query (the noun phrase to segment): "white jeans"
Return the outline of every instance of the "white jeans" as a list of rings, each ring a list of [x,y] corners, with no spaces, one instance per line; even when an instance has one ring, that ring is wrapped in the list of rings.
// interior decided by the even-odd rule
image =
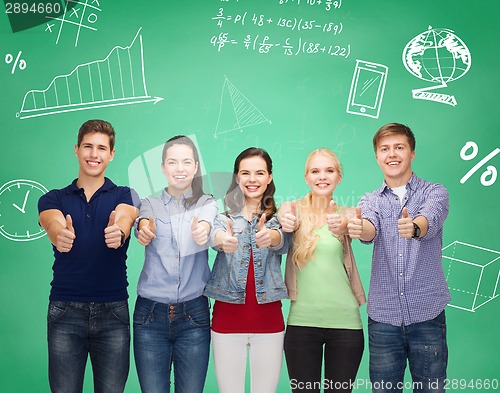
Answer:
[[[245,393],[245,379],[247,352],[249,352],[250,370],[250,385],[252,393],[275,393],[278,385],[282,366],[284,332],[260,334],[222,334],[211,331],[213,355],[215,371],[220,393]]]

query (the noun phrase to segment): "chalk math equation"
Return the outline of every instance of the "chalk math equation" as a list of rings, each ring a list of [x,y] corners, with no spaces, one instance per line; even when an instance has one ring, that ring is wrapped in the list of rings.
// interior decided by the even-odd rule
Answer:
[[[242,42],[236,40],[229,37],[229,33],[221,33],[217,36],[212,36],[210,43],[220,52],[227,45],[235,45],[242,44],[248,51],[256,51],[261,54],[267,54],[274,50],[282,49],[283,54],[289,56],[296,56],[300,54],[315,55],[313,54],[325,55],[348,58],[351,52],[351,48],[350,44],[345,46],[335,45],[330,45],[316,42],[312,42],[305,40],[300,37],[294,40],[288,37],[282,42],[274,42],[270,41],[270,37],[266,35],[262,36],[258,35],[246,35]]]
[[[226,30],[215,34],[210,37],[210,44],[220,53],[222,49],[237,46],[261,54],[266,54],[278,51],[287,56],[296,56],[301,54],[312,55],[321,55],[348,58],[351,52],[351,44],[345,43],[331,42],[333,38],[338,38],[344,30],[344,24],[340,21],[330,17],[325,18],[323,14],[312,17],[299,17],[292,15],[284,16],[280,11],[277,17],[269,13],[263,14],[245,10],[231,11],[227,12],[224,7],[218,7],[218,11],[210,17],[215,27]],[[337,9],[342,5],[342,1],[302,0],[303,4],[311,6],[324,5],[326,10]],[[234,26],[237,30],[247,26],[255,31],[262,31],[258,34],[247,32],[237,33],[230,31]],[[279,0],[278,5],[301,5],[301,0]],[[283,37],[283,32],[288,32],[293,36]],[[313,34],[317,38],[310,38]]]
[[[278,5],[284,5],[293,4],[298,5],[305,4],[311,6],[323,6],[327,12],[328,11],[340,8],[342,5],[342,0],[278,0]],[[227,3],[232,0],[221,0],[219,1]],[[233,0],[233,1],[237,2],[240,0]]]
[[[295,4],[299,6],[302,4],[319,7],[323,6],[326,11],[334,10],[340,8],[342,5],[342,0],[278,0],[278,4],[282,5]]]
[[[285,18],[281,17],[277,19],[261,14],[260,15],[253,13],[251,16],[247,11],[241,14],[229,15],[224,15],[224,8],[219,8],[218,14],[211,18],[217,23],[217,26],[222,28],[225,21],[245,26],[245,23],[251,23],[256,26],[261,27],[275,23],[277,27],[300,31],[307,30],[321,30],[326,33],[331,33],[334,35],[341,34],[343,27],[342,22],[319,22],[314,19],[296,18],[297,17]]]

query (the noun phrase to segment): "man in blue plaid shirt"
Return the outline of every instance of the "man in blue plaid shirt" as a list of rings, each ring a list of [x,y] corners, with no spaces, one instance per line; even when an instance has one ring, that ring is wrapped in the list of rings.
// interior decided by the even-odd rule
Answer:
[[[396,123],[391,123],[381,127],[372,139],[377,161],[384,175],[384,181],[381,187],[373,192],[365,194],[358,204],[356,217],[350,220],[348,227],[350,236],[359,239],[365,244],[374,244],[368,304],[368,323],[370,358],[370,378],[373,392],[402,392],[405,368],[408,361],[413,381],[413,390],[420,392],[443,392],[448,356],[446,337],[445,307],[451,298],[443,271],[441,259],[443,225],[448,213],[448,192],[444,186],[418,178],[412,171],[411,164],[415,156],[415,137],[409,127]]]

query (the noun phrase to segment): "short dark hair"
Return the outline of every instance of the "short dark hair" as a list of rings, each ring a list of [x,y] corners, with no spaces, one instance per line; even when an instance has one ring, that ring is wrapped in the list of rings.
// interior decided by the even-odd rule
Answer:
[[[77,144],[79,147],[85,135],[91,133],[101,133],[109,136],[109,142],[111,152],[114,148],[115,142],[115,133],[114,129],[110,123],[106,121],[102,120],[89,120],[82,124],[79,130],[78,135]]]
[[[377,146],[380,140],[384,137],[391,135],[404,135],[407,137],[409,145],[412,151],[414,151],[416,146],[416,142],[414,134],[408,126],[398,123],[390,123],[381,127],[373,137],[373,147],[376,152]]]
[[[241,152],[237,157],[234,164],[232,181],[226,193],[224,200],[225,203],[231,213],[236,213],[241,211],[245,204],[245,199],[237,181],[240,163],[243,159],[256,156],[261,157],[266,162],[267,170],[272,175],[272,161],[267,151],[261,148],[251,147]],[[270,219],[277,211],[276,205],[274,199],[275,188],[274,179],[272,179],[268,185],[263,195],[260,203],[260,207],[262,214],[266,214],[266,221]]]
[[[199,162],[199,156],[198,151],[193,141],[188,137],[184,135],[178,135],[169,139],[164,145],[162,155],[162,165],[163,167],[166,158],[167,150],[174,145],[185,145],[191,148],[192,150],[195,163],[198,163],[198,167],[193,179],[191,189],[192,187],[192,197],[184,199],[184,205],[186,209],[195,204],[204,193],[203,189],[201,172],[201,168]]]

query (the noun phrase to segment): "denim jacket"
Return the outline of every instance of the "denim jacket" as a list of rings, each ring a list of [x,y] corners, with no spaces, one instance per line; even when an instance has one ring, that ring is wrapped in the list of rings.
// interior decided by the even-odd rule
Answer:
[[[218,251],[212,270],[210,279],[204,291],[204,295],[228,303],[245,304],[246,286],[251,251],[253,254],[253,258],[256,288],[257,302],[261,304],[277,301],[288,297],[281,268],[282,255],[288,250],[291,238],[283,235],[278,221],[275,216],[265,224],[266,228],[279,230],[281,238],[279,246],[266,248],[257,248],[255,236],[260,217],[254,216],[250,222],[241,214],[228,216],[220,214],[215,219],[210,241],[215,250]],[[234,236],[239,240],[237,249],[234,253],[228,254],[215,247],[215,234],[221,230],[226,230],[229,218],[232,222]]]

